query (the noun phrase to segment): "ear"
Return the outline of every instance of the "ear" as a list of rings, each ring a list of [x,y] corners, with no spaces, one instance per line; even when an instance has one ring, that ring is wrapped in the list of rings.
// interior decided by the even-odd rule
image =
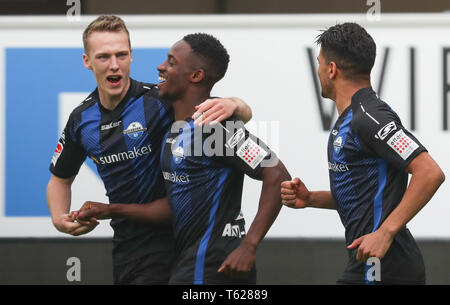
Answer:
[[[190,77],[192,82],[197,83],[201,82],[205,77],[205,71],[202,69],[197,69],[192,72]]]
[[[332,60],[329,64],[329,77],[330,79],[334,79],[336,77],[338,70],[338,68],[335,62],[333,61]]]
[[[134,61],[133,60],[132,54],[132,50],[130,47],[130,62]]]
[[[92,70],[92,66],[90,62],[89,58],[87,54],[83,54],[83,65],[84,65],[86,69],[91,70]]]

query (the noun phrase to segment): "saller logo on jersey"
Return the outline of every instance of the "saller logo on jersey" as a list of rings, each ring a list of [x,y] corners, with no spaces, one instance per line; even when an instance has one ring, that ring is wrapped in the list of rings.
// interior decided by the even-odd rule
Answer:
[[[388,140],[387,144],[393,149],[401,156],[403,160],[406,160],[419,146],[415,141],[405,134],[403,130],[399,130]]]
[[[228,147],[231,149],[235,147],[244,137],[245,136],[245,132],[244,132],[243,128],[240,128],[227,142]]]
[[[237,153],[237,155],[248,165],[253,169],[255,169],[262,161],[268,154],[264,149],[249,138],[238,148]]]
[[[382,140],[383,140],[393,131],[397,129],[396,125],[394,121],[392,121],[386,125],[378,131],[377,135],[375,135],[375,138]]]

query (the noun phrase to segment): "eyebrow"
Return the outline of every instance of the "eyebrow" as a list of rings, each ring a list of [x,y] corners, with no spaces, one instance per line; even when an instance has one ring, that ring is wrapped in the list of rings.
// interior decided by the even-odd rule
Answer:
[[[105,55],[110,56],[112,54],[129,54],[129,51],[127,50],[120,50],[122,51],[112,52],[114,53],[108,52],[100,52],[95,54],[95,56],[101,56]]]

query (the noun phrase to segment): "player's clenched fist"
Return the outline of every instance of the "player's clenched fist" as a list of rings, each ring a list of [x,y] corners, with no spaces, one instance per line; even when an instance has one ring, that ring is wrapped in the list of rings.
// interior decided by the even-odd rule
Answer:
[[[290,181],[286,181],[282,182],[281,187],[281,195],[282,203],[287,206],[293,208],[304,208],[309,206],[310,193],[304,184],[299,178],[295,178],[294,180]]]

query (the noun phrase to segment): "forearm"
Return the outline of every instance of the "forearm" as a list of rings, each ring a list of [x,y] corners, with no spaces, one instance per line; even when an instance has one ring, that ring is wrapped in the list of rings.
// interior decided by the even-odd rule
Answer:
[[[257,213],[247,234],[242,243],[249,246],[253,247],[255,250],[270,228],[278,215],[282,206],[281,201],[280,183],[283,181],[292,179],[280,160],[277,166],[265,168],[263,172],[263,183],[262,190]]]
[[[336,204],[334,200],[330,191],[312,191],[314,192],[310,192],[310,196],[308,202],[308,207],[327,209],[336,209]]]
[[[379,230],[383,231],[393,236],[403,227],[427,204],[444,180],[444,175],[437,171],[432,171],[424,169],[414,173],[411,178],[410,183],[402,199],[398,205],[380,227]]]
[[[46,198],[48,207],[51,214],[52,220],[54,224],[63,214],[68,214],[70,209],[71,201],[71,184],[74,179],[62,179],[52,176],[47,186]]]
[[[108,207],[108,218],[125,218],[139,221],[143,222],[158,223],[171,223],[171,210],[167,198],[163,198],[155,201],[151,203],[143,204],[110,204]]]
[[[237,118],[245,123],[249,122],[251,120],[252,116],[252,110],[242,99],[235,97],[230,98],[236,103],[237,107],[234,114]]]

